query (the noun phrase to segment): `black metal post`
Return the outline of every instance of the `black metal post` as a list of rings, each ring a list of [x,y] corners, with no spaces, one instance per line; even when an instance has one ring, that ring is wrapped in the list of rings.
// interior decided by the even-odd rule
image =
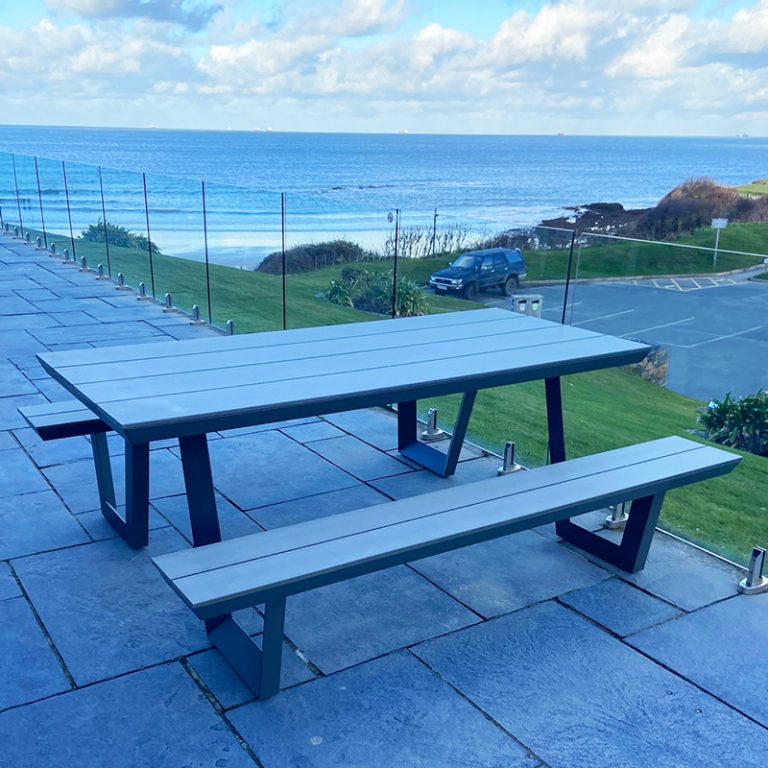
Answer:
[[[148,248],[150,275],[151,289],[153,298],[156,298],[155,279],[154,271],[152,247],[149,216],[146,178],[146,174],[142,173],[143,187],[146,221]]]
[[[285,237],[286,233],[285,229],[285,193],[281,193],[281,239],[282,269],[282,326],[284,331],[287,327],[286,294],[286,258]]]
[[[44,218],[44,211],[42,201],[42,196],[40,182],[38,162],[38,159],[35,155],[34,160],[36,176],[37,191],[38,197],[42,231],[45,249],[48,250],[47,236]]]
[[[69,227],[72,250],[73,261],[76,261],[76,250],[72,224],[70,201],[66,171],[65,161],[61,160],[64,185]]]
[[[436,223],[438,216],[437,208],[435,208],[433,218],[433,231],[431,249],[431,255],[433,256],[435,255],[436,235]]]
[[[399,225],[400,210],[398,207],[395,211],[395,227],[394,250],[393,283],[392,312],[392,318],[394,319],[397,315],[397,277],[398,255]]]
[[[105,252],[109,277],[112,278],[111,262],[110,255],[108,237],[109,239],[109,233],[105,208],[105,204],[101,166],[98,166],[98,175],[99,179],[103,226],[105,241]]]
[[[561,324],[565,324],[571,276],[572,267],[576,234],[576,230],[573,230],[570,243],[568,263],[566,278]]]
[[[18,213],[19,219],[19,225],[21,230],[22,238],[23,236],[23,223],[20,202],[19,190],[18,185],[16,165],[15,160],[15,155],[11,154],[12,160],[14,179]]]
[[[212,312],[211,291],[210,280],[209,257],[208,245],[207,224],[207,214],[205,188],[205,182],[201,179],[202,205],[203,219],[204,241],[205,272],[206,278],[206,291],[207,297],[208,319],[209,324],[212,324]]]

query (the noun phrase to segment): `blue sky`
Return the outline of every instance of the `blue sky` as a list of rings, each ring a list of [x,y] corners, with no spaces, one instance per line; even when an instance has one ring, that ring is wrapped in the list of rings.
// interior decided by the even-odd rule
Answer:
[[[477,0],[47,0],[6,1],[0,20],[2,121],[6,123],[186,128],[457,133],[691,135],[768,135],[768,0],[613,0],[609,3],[581,0]]]

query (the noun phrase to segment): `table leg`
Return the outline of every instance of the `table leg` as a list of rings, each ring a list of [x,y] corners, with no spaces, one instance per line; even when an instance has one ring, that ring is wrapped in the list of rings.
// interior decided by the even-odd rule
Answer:
[[[216,504],[207,439],[206,434],[178,438],[179,442],[194,547],[221,541],[221,536]]]
[[[149,492],[149,443],[134,444],[125,440],[125,489],[126,497],[125,518],[121,517],[117,508],[111,464],[106,433],[91,434],[91,440],[102,514],[109,523],[126,541],[131,547],[136,549],[146,546],[148,542]]]
[[[558,463],[566,460],[566,453],[564,433],[561,385],[560,377],[545,378],[545,386],[548,432],[548,451],[549,463]],[[570,520],[566,519],[555,523],[556,534],[564,538],[570,530]]]
[[[398,448],[401,454],[410,460],[443,477],[450,477],[455,471],[477,393],[477,391],[464,392],[452,434],[447,453],[443,453],[433,447],[417,440],[416,401],[411,401],[398,404]]]

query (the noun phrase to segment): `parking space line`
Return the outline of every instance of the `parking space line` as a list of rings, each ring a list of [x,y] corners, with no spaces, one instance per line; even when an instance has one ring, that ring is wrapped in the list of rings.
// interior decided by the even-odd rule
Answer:
[[[726,335],[720,336],[690,345],[680,345],[688,349],[697,347],[719,341],[728,339],[754,331],[759,330],[764,326],[760,325]]]
[[[581,325],[587,323],[595,322],[600,320],[607,319],[635,312],[635,308],[623,311],[605,315],[576,322],[571,325]]]
[[[637,330],[634,330],[621,335],[622,338],[627,338],[628,336],[643,333],[650,331],[673,326],[693,321],[696,317],[690,317],[685,319],[649,327]]]

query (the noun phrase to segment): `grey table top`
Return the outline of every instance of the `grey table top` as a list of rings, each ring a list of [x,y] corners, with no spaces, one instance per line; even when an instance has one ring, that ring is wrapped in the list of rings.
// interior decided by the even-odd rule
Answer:
[[[224,337],[38,354],[42,366],[61,384],[128,440],[138,442],[184,436],[293,418],[406,401],[628,364],[643,359],[649,347],[623,339],[496,309],[483,309],[447,314]]]

